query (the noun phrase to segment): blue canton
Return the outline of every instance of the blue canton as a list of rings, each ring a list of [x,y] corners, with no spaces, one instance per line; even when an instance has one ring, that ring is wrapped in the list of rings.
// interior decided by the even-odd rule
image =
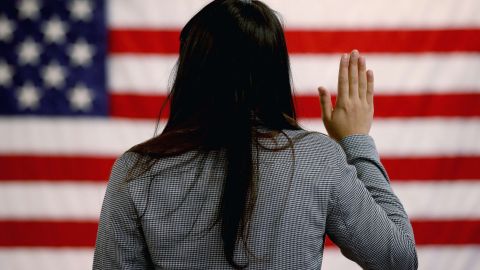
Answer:
[[[90,115],[106,116],[108,112],[108,99],[106,85],[106,42],[107,34],[104,1],[74,0],[69,1],[55,0],[42,1],[36,0],[2,0],[0,4],[0,115],[28,115],[51,116]]]

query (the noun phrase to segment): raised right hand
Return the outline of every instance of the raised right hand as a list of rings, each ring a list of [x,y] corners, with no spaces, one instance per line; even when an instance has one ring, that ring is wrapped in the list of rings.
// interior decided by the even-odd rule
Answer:
[[[333,107],[330,94],[324,87],[318,87],[322,110],[322,119],[329,135],[331,137],[338,141],[350,135],[359,134],[368,134],[372,125],[374,109],[373,102],[374,83],[372,70],[366,70],[366,62],[364,56],[360,56],[358,50],[354,50],[349,54],[343,54],[340,63],[338,82],[338,93],[335,107]]]

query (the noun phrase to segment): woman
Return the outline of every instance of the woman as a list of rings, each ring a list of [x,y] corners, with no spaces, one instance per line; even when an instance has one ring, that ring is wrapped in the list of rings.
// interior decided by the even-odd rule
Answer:
[[[337,100],[334,109],[327,89],[319,88],[324,123],[330,136],[301,128],[296,119],[291,86],[289,60],[282,26],[273,11],[261,1],[215,0],[199,11],[180,32],[180,50],[175,79],[168,97],[170,101],[169,119],[162,133],[127,150],[114,163],[102,207],[93,264],[95,269],[320,269],[326,234],[341,248],[342,253],[365,269],[417,269],[417,257],[412,229],[402,205],[391,189],[386,171],[380,162],[373,139],[368,135],[373,117],[373,72],[366,70],[365,58],[356,51],[342,56],[340,63]]]

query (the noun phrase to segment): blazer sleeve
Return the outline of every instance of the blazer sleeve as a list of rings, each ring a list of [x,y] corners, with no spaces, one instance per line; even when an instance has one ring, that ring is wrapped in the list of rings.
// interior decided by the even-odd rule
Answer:
[[[327,217],[327,223],[326,232],[330,238],[341,250],[342,254],[357,263],[364,269],[418,269],[418,263],[413,231],[407,215],[400,201],[391,188],[387,173],[380,161],[373,139],[367,135],[353,135],[345,138],[335,145],[337,156],[336,165],[332,169],[335,177],[331,189],[331,195]]]
[[[127,166],[125,153],[114,162],[107,186],[102,206],[99,223],[93,261],[93,269],[154,269],[149,254],[146,242],[144,238],[141,225],[137,218],[136,210],[131,197],[128,184],[124,182]]]

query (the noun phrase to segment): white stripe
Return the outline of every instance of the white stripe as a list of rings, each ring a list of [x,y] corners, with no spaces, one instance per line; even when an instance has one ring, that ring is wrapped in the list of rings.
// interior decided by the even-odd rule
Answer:
[[[429,219],[479,219],[480,217],[480,181],[424,181],[420,182],[394,182],[391,187],[395,193],[400,199],[406,211],[410,218],[426,220]]]
[[[173,69],[177,60],[177,56],[134,55],[116,55],[109,57],[107,65],[108,65],[107,71],[109,80],[108,85],[109,90],[122,93],[125,92],[129,93],[166,94],[166,90],[169,88],[169,77],[174,78],[174,73]]]
[[[422,156],[475,155],[480,153],[480,143],[477,141],[480,136],[480,119],[450,119],[438,118],[418,119],[412,118],[407,120],[401,119],[375,120],[372,127],[370,134],[374,139],[380,154],[384,156],[404,156],[408,157],[417,156]],[[299,123],[303,124],[307,129],[323,131],[325,130],[321,120],[303,120]]]
[[[155,129],[155,121],[90,118],[60,118],[56,119],[28,117],[0,117],[0,133],[3,137],[0,141],[0,154],[50,154],[110,156],[120,154],[131,147],[152,137]],[[465,119],[459,118],[414,118],[410,119],[378,119],[374,121],[372,128],[371,135],[375,140],[379,153],[384,156],[447,156],[476,155],[480,154],[480,144],[478,140],[480,136],[480,119],[476,118]],[[300,119],[299,124],[308,130],[319,131],[325,133],[325,129],[321,120],[314,120]],[[165,122],[161,121],[159,125],[157,135],[163,130]]]
[[[69,117],[51,119],[47,118],[25,117],[2,117],[0,120],[0,132],[3,138],[0,142],[0,153],[51,154],[108,156],[117,155],[125,151],[132,146],[153,136],[155,125],[154,121],[127,120],[119,119],[112,120],[103,118],[67,118]],[[163,125],[158,129],[163,129]]]
[[[373,70],[375,75],[375,88],[377,93],[382,94],[416,93],[433,92],[439,93],[444,92],[480,92],[480,77],[477,73],[480,69],[480,54],[450,53],[452,54],[366,54],[368,68]],[[119,92],[154,94],[166,94],[170,73],[174,79],[172,70],[178,56],[140,55],[114,55],[109,60],[108,67],[109,87],[112,91]],[[317,88],[322,85],[331,91],[336,91],[338,74],[339,56],[335,55],[292,55],[291,60],[291,69],[296,94],[317,94]]]
[[[46,248],[16,248],[14,249],[0,249],[0,269],[31,270],[31,269],[42,270],[78,270],[91,269],[93,261],[93,249],[73,248],[52,249]],[[468,245],[466,246],[422,246],[417,248],[419,263],[419,270],[461,270],[480,269],[480,259],[478,255],[480,252],[480,246]],[[357,270],[362,269],[357,265],[344,257],[337,248],[326,248],[323,259],[322,269],[351,270]]]
[[[97,220],[99,216],[102,202],[106,187],[106,183],[53,182],[7,182],[0,183],[0,219],[19,220]]]
[[[51,249],[47,248],[14,248],[8,249],[3,247],[0,251],[0,269],[9,270],[25,270],[29,269],[42,270],[62,270],[66,269],[73,270],[79,270],[92,269],[93,259],[93,249],[89,248],[55,248]]]
[[[17,220],[98,220],[107,180],[103,183],[53,182],[38,182],[10,181],[0,182],[0,219]],[[480,219],[480,179],[476,181],[457,181],[445,182],[441,181],[421,182],[393,182],[392,188],[404,205],[410,219],[435,220],[466,219]]]
[[[480,8],[480,3],[475,0],[444,0],[440,1],[430,0],[406,0],[402,1],[390,0],[365,0],[361,1],[339,0],[298,0],[294,1],[278,0],[264,0],[273,9],[279,12],[285,23],[286,27],[305,28],[429,28],[456,27],[471,27],[480,26],[480,17],[477,12]],[[141,0],[134,1],[128,0],[109,0],[108,5],[109,26],[120,28],[181,28],[198,11],[210,1],[206,0],[177,0],[173,1]]]
[[[418,261],[419,263],[418,270],[461,270],[480,269],[480,258],[478,255],[480,252],[480,246],[470,245],[464,246],[425,246],[417,247]],[[328,248],[324,253],[324,260],[322,265],[322,269],[354,270],[360,270],[361,268],[355,263],[344,257],[337,248]]]

